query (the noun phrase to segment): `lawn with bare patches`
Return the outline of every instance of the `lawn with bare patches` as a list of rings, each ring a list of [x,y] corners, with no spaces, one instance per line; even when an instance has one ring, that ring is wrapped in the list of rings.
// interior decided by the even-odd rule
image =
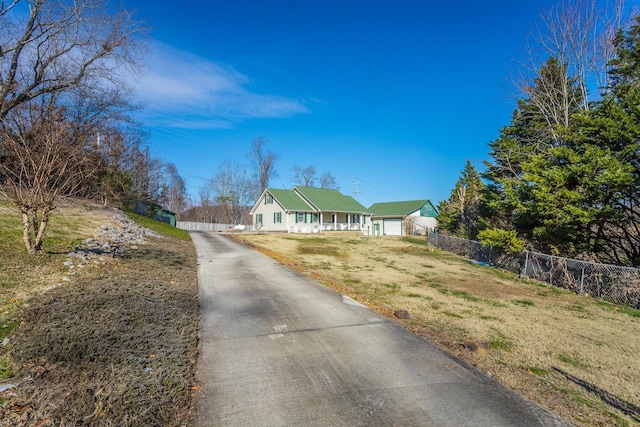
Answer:
[[[516,391],[574,424],[587,426],[634,425],[640,422],[640,324],[640,311],[617,306],[535,282],[522,280],[515,275],[489,267],[475,265],[456,255],[428,247],[423,239],[377,238],[338,232],[319,235],[247,234],[237,237],[280,261],[361,302],[472,365]],[[408,320],[394,319],[394,310],[408,310],[411,316]],[[488,348],[488,354],[469,351],[476,342]]]

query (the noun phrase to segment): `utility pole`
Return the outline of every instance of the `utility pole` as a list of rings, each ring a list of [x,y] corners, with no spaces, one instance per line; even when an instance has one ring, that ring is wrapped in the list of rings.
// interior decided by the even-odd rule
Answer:
[[[358,194],[361,192],[358,189],[358,185],[362,183],[363,182],[359,181],[357,177],[353,183],[355,186],[355,191],[352,192],[357,200]]]

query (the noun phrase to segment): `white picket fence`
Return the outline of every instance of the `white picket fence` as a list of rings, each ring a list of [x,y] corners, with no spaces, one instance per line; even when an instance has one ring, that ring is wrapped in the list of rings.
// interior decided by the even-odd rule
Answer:
[[[233,224],[205,223],[199,222],[181,221],[176,221],[176,227],[183,230],[190,231],[227,231],[232,229],[236,226]],[[253,225],[245,225],[245,231],[249,231],[253,230]]]

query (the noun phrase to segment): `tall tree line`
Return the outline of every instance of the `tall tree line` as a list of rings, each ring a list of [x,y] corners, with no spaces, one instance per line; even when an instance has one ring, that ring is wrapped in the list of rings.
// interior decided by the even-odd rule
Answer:
[[[482,191],[476,218],[479,230],[486,229],[516,232],[532,249],[563,256],[596,259],[603,262],[640,267],[640,109],[640,17],[636,17],[626,29],[618,29],[610,42],[611,48],[604,66],[606,70],[606,86],[598,88],[596,97],[586,90],[585,68],[576,65],[576,59],[566,55],[550,55],[541,66],[530,84],[524,87],[524,96],[519,100],[510,124],[501,129],[499,138],[490,143],[490,158],[482,175],[486,184]],[[441,209],[449,208],[457,202],[453,196],[441,204]],[[455,233],[461,232],[445,221],[442,228]],[[555,16],[575,16],[576,11]]]

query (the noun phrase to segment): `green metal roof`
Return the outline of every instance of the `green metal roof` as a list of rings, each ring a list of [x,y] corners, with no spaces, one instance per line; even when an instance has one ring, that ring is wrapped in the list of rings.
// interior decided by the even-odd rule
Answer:
[[[374,217],[402,217],[425,208],[427,212],[435,214],[437,213],[429,200],[415,200],[411,201],[389,202],[379,203],[375,203],[368,209],[372,213]],[[436,216],[434,215],[425,215],[428,216]]]
[[[298,191],[302,196],[319,210],[325,212],[338,212],[361,213],[368,213],[367,209],[353,198],[349,196],[346,196],[336,190],[323,189],[311,187],[299,186],[294,186],[293,191]]]
[[[271,188],[266,189],[274,198],[285,210],[290,211],[303,211],[311,212],[315,210],[310,206],[300,197],[297,194],[290,190],[286,190]]]

